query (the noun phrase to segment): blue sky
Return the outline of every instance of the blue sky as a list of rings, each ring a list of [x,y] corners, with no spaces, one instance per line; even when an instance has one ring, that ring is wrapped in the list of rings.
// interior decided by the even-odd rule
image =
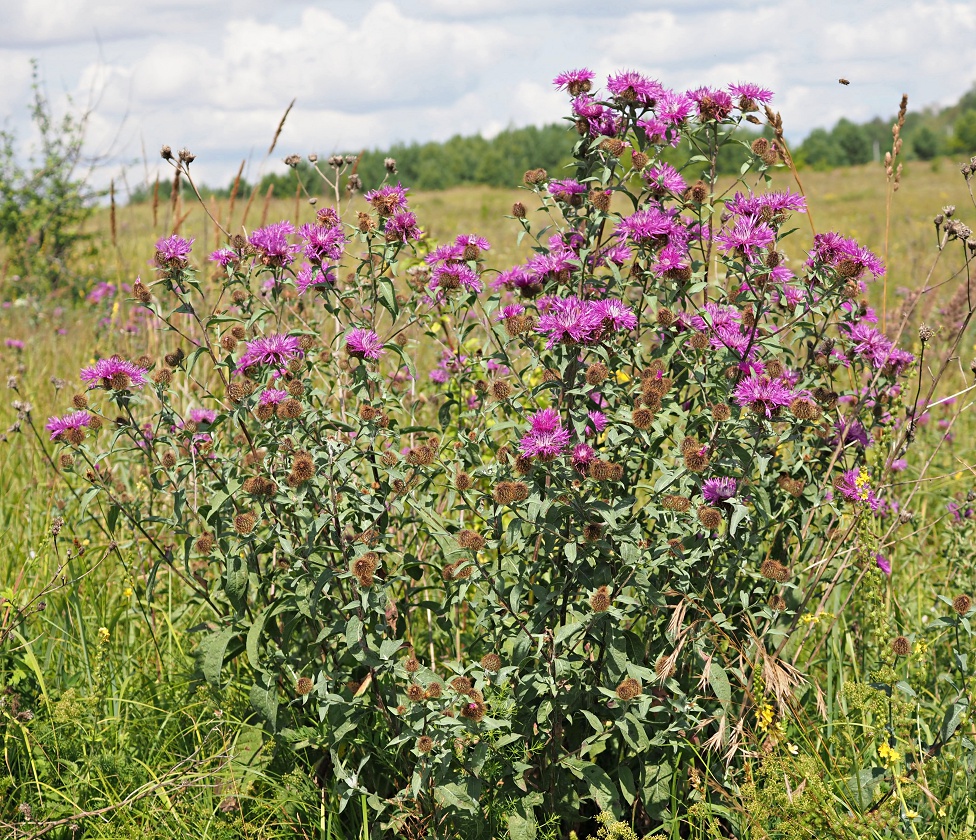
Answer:
[[[27,141],[30,59],[37,58],[48,95],[61,108],[69,96],[78,108],[91,108],[86,149],[101,161],[99,180],[125,172],[130,186],[155,177],[159,146],[190,147],[201,181],[225,183],[247,157],[252,178],[263,169],[280,168],[283,155],[387,146],[396,141],[444,139],[458,133],[492,134],[509,125],[543,124],[563,117],[567,99],[552,89],[551,80],[561,70],[587,65],[602,75],[621,69],[637,69],[676,89],[751,80],[773,89],[789,135],[795,140],[844,116],[857,120],[893,115],[904,91],[912,108],[953,102],[976,81],[976,4],[968,0],[751,0],[666,0],[604,4],[571,0],[318,0],[236,0],[232,3],[195,0],[0,0],[0,117]],[[271,162],[262,159],[282,113],[292,97],[297,99]]]

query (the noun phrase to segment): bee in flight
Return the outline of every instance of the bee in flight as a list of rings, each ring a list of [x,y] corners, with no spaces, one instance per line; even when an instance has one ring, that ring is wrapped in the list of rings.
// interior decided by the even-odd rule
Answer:
[[[838,81],[841,84],[846,86],[850,84],[849,80],[845,78],[839,78]]]

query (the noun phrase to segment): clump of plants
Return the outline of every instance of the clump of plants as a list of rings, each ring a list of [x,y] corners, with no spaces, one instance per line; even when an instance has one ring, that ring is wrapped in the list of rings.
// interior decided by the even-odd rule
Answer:
[[[881,549],[903,523],[887,480],[913,439],[917,396],[905,387],[917,359],[883,331],[863,295],[886,270],[878,256],[840,233],[818,233],[805,256],[788,258],[790,234],[807,207],[802,193],[769,189],[772,170],[792,165],[770,91],[749,83],[677,93],[635,72],[614,74],[599,93],[588,70],[559,75],[578,137],[572,173],[525,172],[526,198],[512,207],[513,226],[533,250],[518,266],[490,267],[491,244],[474,232],[445,243],[428,242],[404,186],[388,181],[364,194],[369,210],[351,214],[343,186],[359,186],[341,158],[326,172],[337,199],[311,216],[229,236],[226,245],[203,259],[177,234],[157,241],[153,272],[131,288],[166,339],[160,357],[103,357],[84,369],[70,410],[47,423],[60,465],[87,501],[100,499],[116,541],[135,540],[156,567],[169,567],[210,615],[199,649],[200,675],[218,689],[228,680],[243,681],[279,752],[311,774],[335,806],[405,836],[560,836],[570,829],[620,833],[610,813],[645,831],[679,825],[686,802],[719,803],[763,777],[753,762],[785,741],[783,723],[806,679],[789,655],[838,587],[891,570]],[[719,192],[716,163],[720,149],[738,144],[749,157],[735,186]],[[742,144],[736,131],[765,120],[772,136]],[[660,158],[675,146],[689,151],[680,171]],[[164,153],[179,173],[189,172],[193,155]]]

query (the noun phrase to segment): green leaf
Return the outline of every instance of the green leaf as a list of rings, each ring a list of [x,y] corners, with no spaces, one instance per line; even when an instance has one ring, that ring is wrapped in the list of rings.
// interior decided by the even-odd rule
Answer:
[[[962,718],[969,704],[958,702],[953,702],[946,711],[939,733],[940,740],[944,743],[948,741],[959,726]]]
[[[465,788],[458,784],[452,783],[435,787],[434,797],[440,807],[452,808],[469,813],[476,813],[479,809],[478,803]]]
[[[220,673],[222,668],[227,647],[236,632],[233,627],[225,627],[202,638],[196,652],[200,658],[202,674],[209,684],[219,688],[220,684]]]
[[[581,769],[583,776],[589,787],[588,798],[592,798],[602,810],[611,810],[616,803],[618,798],[616,788],[605,771],[595,764],[585,764]]]
[[[520,813],[513,813],[508,816],[508,835],[511,840],[536,840],[538,825],[533,815],[527,817]]]
[[[873,800],[876,788],[885,778],[887,771],[880,767],[874,767],[862,770],[847,781],[847,785],[854,801],[861,810],[868,808]]]
[[[710,661],[708,678],[710,685],[724,708],[728,710],[731,703],[731,689],[727,674],[720,664],[714,658]]]
[[[624,797],[628,805],[632,805],[636,799],[637,795],[637,787],[631,770],[625,765],[619,765],[617,768],[617,775],[620,783],[620,787]]]

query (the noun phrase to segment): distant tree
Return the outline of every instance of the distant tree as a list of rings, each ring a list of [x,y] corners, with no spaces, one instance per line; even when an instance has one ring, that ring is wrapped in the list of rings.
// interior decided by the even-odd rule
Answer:
[[[915,133],[912,139],[911,146],[913,153],[921,160],[926,161],[931,160],[941,154],[942,150],[942,138],[932,128],[927,125],[922,125]]]
[[[821,127],[812,131],[796,151],[797,162],[819,170],[827,169],[842,165],[846,162],[831,134]]]
[[[956,121],[953,130],[952,144],[953,150],[967,154],[976,153],[976,110],[965,111]]]
[[[840,151],[844,163],[851,165],[866,163],[872,160],[872,143],[868,133],[864,128],[843,117],[837,124],[831,133],[832,139]]]

